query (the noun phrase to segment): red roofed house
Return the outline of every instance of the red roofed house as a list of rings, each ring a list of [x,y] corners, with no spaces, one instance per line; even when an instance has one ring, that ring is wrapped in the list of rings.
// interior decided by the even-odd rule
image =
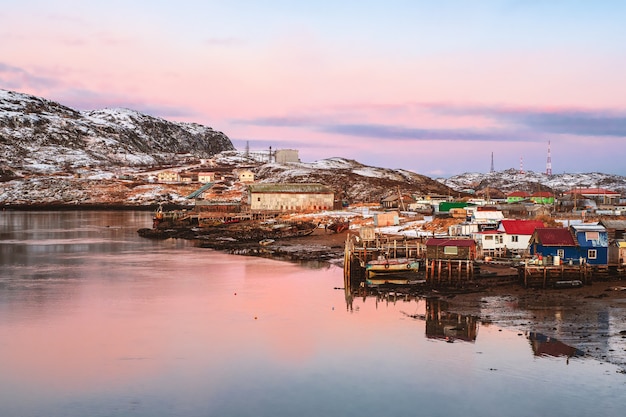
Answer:
[[[544,222],[537,220],[521,220],[503,219],[496,231],[486,231],[478,233],[473,236],[477,241],[483,256],[508,256],[512,254],[521,254],[527,251],[531,236],[536,228],[541,228],[545,227]]]
[[[618,204],[621,196],[619,192],[611,191],[606,189],[600,188],[579,188],[563,193],[570,195],[574,197],[590,199],[602,204]]]
[[[529,244],[530,255],[540,255],[544,257],[551,256],[558,256],[562,259],[577,259],[581,256],[578,246],[569,228],[536,228],[531,238]]]
[[[426,255],[428,259],[442,259],[465,260],[472,260],[476,259],[476,242],[472,239],[433,238],[431,238],[426,241]]]

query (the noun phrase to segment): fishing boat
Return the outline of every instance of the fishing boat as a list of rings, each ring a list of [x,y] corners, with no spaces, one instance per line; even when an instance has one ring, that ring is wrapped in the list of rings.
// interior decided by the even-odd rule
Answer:
[[[370,260],[366,265],[365,269],[366,281],[368,285],[389,284],[408,284],[416,280],[419,269],[419,262],[414,259],[400,258],[388,259],[384,258],[382,259]]]

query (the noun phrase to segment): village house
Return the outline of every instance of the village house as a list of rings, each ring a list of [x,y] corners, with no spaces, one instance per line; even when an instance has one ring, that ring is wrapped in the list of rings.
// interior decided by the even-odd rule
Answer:
[[[472,213],[470,217],[471,222],[478,224],[480,230],[495,230],[503,219],[504,218],[503,213],[494,206],[483,206],[485,207],[478,206]]]
[[[198,177],[196,173],[190,172],[179,173],[179,181],[185,183],[191,183],[196,182],[198,181]]]
[[[569,228],[536,228],[529,242],[529,250],[530,254],[538,257],[547,259],[556,257],[564,262],[571,260],[576,263],[580,262],[581,255],[577,244]]]
[[[169,182],[178,182],[180,181],[179,174],[178,172],[171,170],[164,170],[166,171],[162,171],[157,174],[157,178],[158,182],[168,183]]]
[[[626,263],[626,241],[622,240],[618,240],[620,241],[615,241],[615,243],[609,247],[615,247],[617,250],[617,256],[616,258],[617,260],[616,264],[619,265],[625,265]]]
[[[599,223],[601,225],[606,229],[609,243],[609,265],[623,265],[626,259],[625,255],[626,253],[626,220],[605,219],[601,219]]]
[[[450,210],[453,209],[461,208],[462,209],[466,209],[469,205],[470,204],[466,202],[454,201],[441,201],[435,208],[436,213],[445,214],[449,214]]]
[[[468,260],[475,260],[477,255],[476,248],[476,242],[472,239],[462,239],[440,238],[431,238],[426,241],[426,258],[431,259]]]
[[[251,170],[245,169],[237,172],[239,182],[245,183],[249,183],[254,182],[255,178],[254,174]]]
[[[197,173],[198,182],[203,183],[210,183],[215,181],[216,177],[216,176],[215,172],[199,171]]]
[[[608,249],[609,245],[607,231],[602,225],[594,224],[577,224],[575,225],[571,225],[570,227],[576,238],[580,249],[580,256],[586,259],[586,262],[592,265],[608,265]]]
[[[533,203],[538,204],[554,204],[555,200],[554,196],[552,193],[540,191],[533,193],[530,197],[530,199]]]
[[[564,194],[569,196],[573,199],[583,200],[587,199],[592,200],[599,204],[610,205],[619,204],[621,196],[620,192],[611,191],[606,189],[600,188],[578,188],[564,193]]]
[[[516,203],[522,201],[527,200],[530,198],[530,194],[528,192],[524,191],[514,191],[506,196],[506,202],[510,204],[511,203]]]
[[[281,212],[296,211],[311,211],[328,210],[333,209],[334,203],[334,192],[328,187],[320,184],[310,183],[284,183],[280,184],[258,183],[248,185],[249,197],[249,206],[252,211],[277,211]]]
[[[448,227],[448,235],[453,236],[470,236],[474,234],[479,232],[478,224],[465,221],[460,223],[454,224]]]
[[[383,209],[398,209],[406,211],[412,203],[416,202],[415,201],[412,196],[404,195],[401,196],[396,193],[382,199],[381,201],[381,205]]]
[[[502,256],[521,255],[527,252],[531,237],[536,228],[542,228],[546,225],[541,221],[535,220],[507,219],[503,219],[496,230],[491,230],[473,234],[474,239],[476,240],[482,256]]]

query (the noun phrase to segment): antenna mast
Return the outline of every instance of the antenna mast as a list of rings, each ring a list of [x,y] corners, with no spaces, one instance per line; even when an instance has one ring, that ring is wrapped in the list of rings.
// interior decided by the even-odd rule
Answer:
[[[552,176],[552,168],[551,155],[550,140],[548,143],[548,144],[547,164],[546,165],[546,175]]]
[[[490,172],[493,173],[495,171],[494,166],[493,151],[491,154],[491,165]]]
[[[523,156],[521,156],[520,159],[520,174],[524,174],[523,163]]]

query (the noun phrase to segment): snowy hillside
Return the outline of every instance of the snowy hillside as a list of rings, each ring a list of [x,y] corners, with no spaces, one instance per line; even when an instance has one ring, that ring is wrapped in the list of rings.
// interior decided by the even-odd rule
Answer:
[[[87,167],[134,166],[175,163],[185,157],[205,158],[225,150],[235,149],[230,140],[222,133],[198,124],[171,122],[127,109],[111,109],[81,112],[38,97],[4,90],[0,90],[0,157],[3,171],[10,170],[19,175],[34,173],[72,172],[76,169]]]
[[[506,193],[514,191],[523,191],[534,192],[540,190],[549,190],[557,194],[577,188],[602,188],[626,194],[626,177],[600,173],[560,174],[546,175],[542,173],[529,172],[521,173],[517,170],[510,169],[505,171],[486,173],[466,173],[445,179],[436,179],[440,182],[458,191],[469,190],[479,191],[488,188],[500,190]]]
[[[377,167],[367,166],[353,160],[341,158],[332,158],[308,163],[289,163],[285,164],[267,163],[252,169],[255,173],[255,179],[261,182],[269,182],[322,183],[332,188],[337,196],[351,203],[358,202],[378,202],[383,198],[390,195],[405,194],[447,194],[451,192],[449,188],[428,177],[404,170],[395,170]]]

